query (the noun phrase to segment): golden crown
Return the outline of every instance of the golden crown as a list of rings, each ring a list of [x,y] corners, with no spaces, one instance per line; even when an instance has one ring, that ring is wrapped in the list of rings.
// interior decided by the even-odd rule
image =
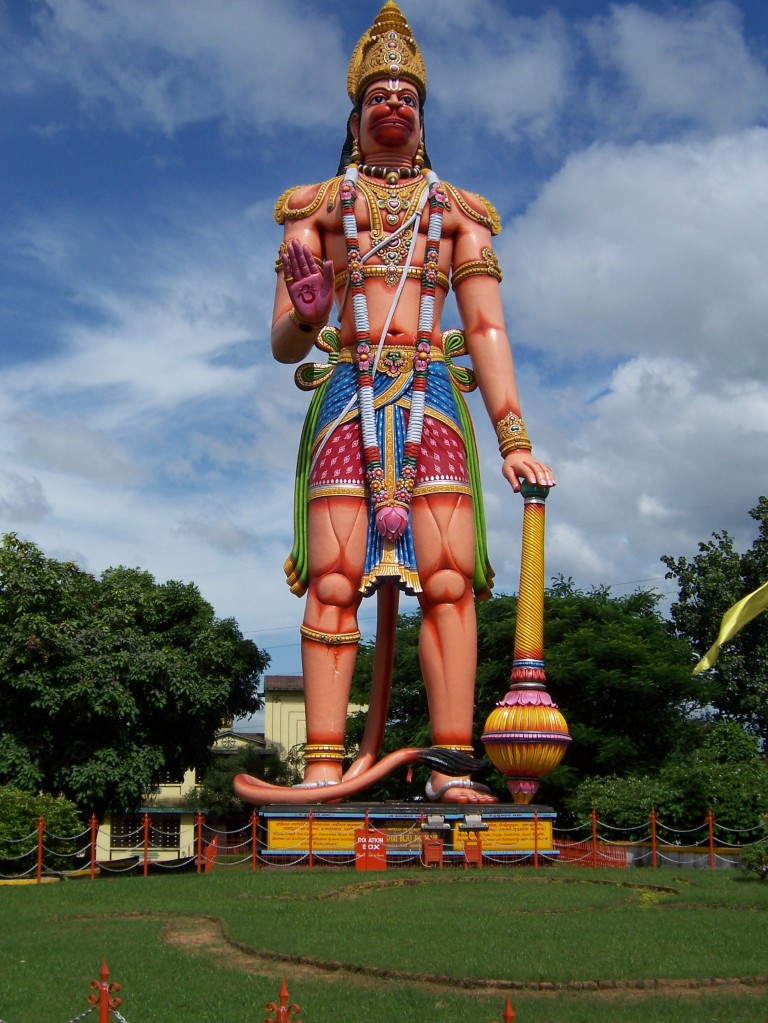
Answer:
[[[426,72],[422,56],[408,25],[394,0],[388,0],[381,9],[372,26],[360,39],[353,53],[348,69],[347,88],[350,99],[355,103],[361,98],[366,87],[373,81],[384,78],[406,80],[416,87],[422,102],[426,96]]]

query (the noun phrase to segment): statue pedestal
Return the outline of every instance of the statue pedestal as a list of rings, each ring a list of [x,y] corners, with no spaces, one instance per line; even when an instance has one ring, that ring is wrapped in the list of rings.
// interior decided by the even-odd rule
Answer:
[[[284,864],[309,857],[311,863],[347,864],[355,861],[357,833],[362,829],[385,838],[387,865],[420,865],[422,860],[422,836],[437,836],[443,843],[443,859],[447,864],[453,860],[464,863],[464,843],[474,843],[480,835],[485,862],[513,864],[537,855],[557,857],[552,834],[556,813],[548,806],[505,804],[483,806],[422,803],[388,803],[358,802],[334,804],[276,804],[262,807],[259,812],[261,839],[259,853],[264,860]]]

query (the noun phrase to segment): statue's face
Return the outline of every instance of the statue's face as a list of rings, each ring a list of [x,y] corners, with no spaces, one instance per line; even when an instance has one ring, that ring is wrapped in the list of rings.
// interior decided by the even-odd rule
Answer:
[[[371,153],[386,150],[414,155],[418,147],[421,134],[421,124],[418,93],[415,87],[406,82],[393,82],[382,80],[371,84],[364,92],[359,120],[359,145],[364,157]],[[353,117],[353,131],[355,126]]]

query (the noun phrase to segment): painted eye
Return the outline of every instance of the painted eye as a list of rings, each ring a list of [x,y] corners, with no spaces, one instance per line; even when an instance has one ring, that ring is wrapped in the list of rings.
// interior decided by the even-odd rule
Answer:
[[[402,102],[406,105],[413,107],[417,105],[414,97],[408,93],[403,96]]]

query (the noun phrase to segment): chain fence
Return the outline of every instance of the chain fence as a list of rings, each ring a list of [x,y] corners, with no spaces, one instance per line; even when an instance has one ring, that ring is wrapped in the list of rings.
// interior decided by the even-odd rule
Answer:
[[[556,826],[554,813],[526,807],[526,820],[499,825],[492,812],[443,807],[441,813],[415,811],[408,819],[388,820],[382,809],[377,819],[346,811],[341,821],[326,809],[268,818],[254,811],[246,824],[230,829],[208,825],[204,813],[189,814],[185,824],[179,814],[174,827],[158,826],[147,812],[122,830],[111,820],[105,828],[92,818],[86,831],[68,837],[48,833],[41,818],[35,831],[20,839],[4,839],[0,828],[0,882],[28,882],[107,875],[243,870],[342,867],[364,869],[446,866],[544,866],[559,863],[587,867],[692,867],[712,870],[739,867],[742,850],[756,848],[768,850],[768,824],[740,830],[719,825],[711,812],[698,827],[682,829],[663,823],[652,810],[648,820],[619,825],[600,819],[594,810],[588,819],[565,828]]]

